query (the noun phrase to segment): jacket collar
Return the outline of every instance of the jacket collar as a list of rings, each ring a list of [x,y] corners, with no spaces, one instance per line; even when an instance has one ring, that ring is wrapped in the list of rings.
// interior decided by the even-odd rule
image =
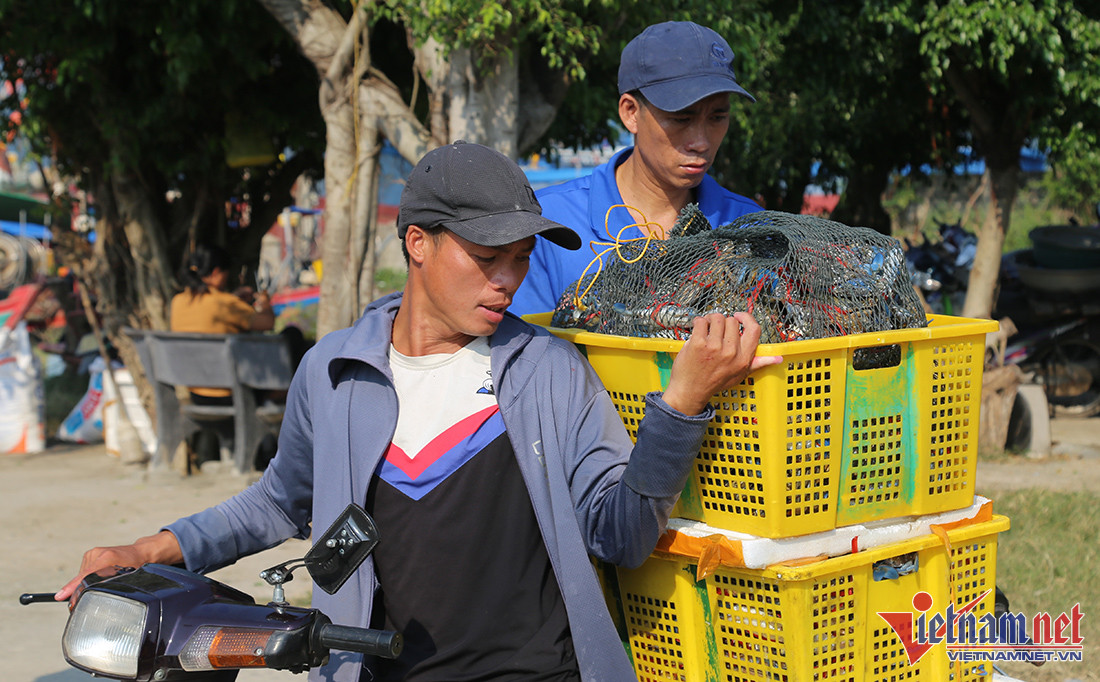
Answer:
[[[392,375],[389,369],[388,356],[389,341],[391,338],[393,321],[401,302],[401,292],[397,292],[378,299],[367,306],[362,315],[353,325],[342,333],[342,338],[329,360],[328,367],[329,377],[333,387],[339,382],[344,366],[350,362],[360,362],[374,367],[392,381]]]
[[[402,301],[402,292],[397,292],[381,298],[368,305],[363,314],[344,334],[328,363],[329,378],[334,387],[339,381],[345,365],[350,362],[360,362],[371,366],[392,381],[392,374],[389,367],[388,352],[394,319]],[[513,360],[535,335],[534,327],[507,312],[503,320],[489,340],[492,367],[496,370],[494,374],[494,383],[499,390],[499,375],[507,368],[512,369]],[[526,383],[527,376],[512,376],[513,385],[520,386]],[[525,368],[525,373],[530,373],[533,365]]]

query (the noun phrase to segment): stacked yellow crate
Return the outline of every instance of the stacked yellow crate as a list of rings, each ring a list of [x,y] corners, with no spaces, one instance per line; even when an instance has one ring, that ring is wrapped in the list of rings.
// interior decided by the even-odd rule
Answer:
[[[713,527],[775,540],[826,532],[841,527],[956,510],[973,505],[985,335],[996,328],[996,322],[934,315],[928,327],[759,346],[759,355],[783,355],[784,363],[757,372],[739,386],[714,397],[716,413],[674,515]],[[670,531],[654,555],[639,570],[602,570],[608,597],[621,622],[640,680],[839,680],[856,681],[985,679],[990,673],[989,664],[950,665],[942,646],[910,666],[900,639],[877,613],[881,611],[913,611],[913,595],[925,591],[940,611],[951,601],[960,607],[994,588],[997,534],[1009,526],[984,505],[980,514],[957,523],[959,527],[845,555],[751,569],[715,550],[717,543],[692,543]],[[573,329],[550,329],[580,346],[608,389],[632,438],[644,413],[644,394],[666,386],[672,361],[683,342],[593,334]],[[975,607],[978,616],[993,610],[991,593]],[[547,324],[549,316],[532,316],[534,322]]]

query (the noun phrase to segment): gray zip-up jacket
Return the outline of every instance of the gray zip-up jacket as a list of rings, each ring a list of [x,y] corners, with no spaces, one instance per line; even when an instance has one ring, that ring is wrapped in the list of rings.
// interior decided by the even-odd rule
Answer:
[[[599,378],[573,345],[508,314],[490,339],[492,376],[502,418],[514,450],[563,596],[583,680],[629,680],[635,677],[604,601],[589,555],[623,566],[638,566],[651,554],[688,475],[713,410],[689,417],[671,409],[656,392],[646,396],[646,413],[634,446]],[[349,502],[364,504],[369,480],[379,465],[394,433],[398,406],[388,359],[392,322],[402,298],[396,293],[373,303],[352,327],[325,335],[305,356],[293,380],[279,440],[279,453],[256,484],[217,506],[173,523],[167,528],[179,539],[189,571],[208,572],[293,537],[308,538],[312,525],[326,530]],[[312,603],[339,624],[367,627],[377,583],[370,558],[334,596],[315,588]],[[328,664],[311,672],[310,680],[358,682],[361,655],[334,651]]]

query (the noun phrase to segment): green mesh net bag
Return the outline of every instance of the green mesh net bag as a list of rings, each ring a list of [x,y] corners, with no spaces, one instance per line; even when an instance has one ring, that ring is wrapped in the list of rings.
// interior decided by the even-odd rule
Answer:
[[[900,242],[868,228],[852,227],[817,217],[770,211],[749,214],[714,230],[694,203],[683,209],[668,239],[619,240],[598,257],[579,280],[565,290],[553,313],[551,325],[625,336],[687,339],[696,315],[749,311],[762,327],[762,344],[925,326],[928,319],[912,285]]]

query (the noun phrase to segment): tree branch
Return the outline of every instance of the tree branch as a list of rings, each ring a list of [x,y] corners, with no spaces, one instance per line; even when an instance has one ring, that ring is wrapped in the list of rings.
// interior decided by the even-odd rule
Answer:
[[[954,94],[962,103],[974,122],[982,137],[991,138],[997,127],[992,113],[964,75],[961,68],[955,66],[956,62],[953,60],[951,65],[945,70],[944,75]]]
[[[360,103],[363,111],[376,111],[378,118],[378,128],[404,158],[415,164],[428,151],[443,144],[434,138],[404,101],[398,89],[387,79],[379,78],[372,69],[370,76],[361,82],[359,90]]]
[[[355,7],[345,29],[342,34],[340,42],[323,77],[322,87],[323,95],[325,88],[333,88],[347,68],[355,52],[355,46],[366,29],[366,10],[362,7]],[[369,49],[365,49],[368,68],[370,63]]]
[[[320,76],[324,77],[341,44],[335,41],[335,36],[343,36],[347,24],[338,12],[319,0],[257,0],[261,5],[281,24],[298,46],[303,55],[313,63]]]

